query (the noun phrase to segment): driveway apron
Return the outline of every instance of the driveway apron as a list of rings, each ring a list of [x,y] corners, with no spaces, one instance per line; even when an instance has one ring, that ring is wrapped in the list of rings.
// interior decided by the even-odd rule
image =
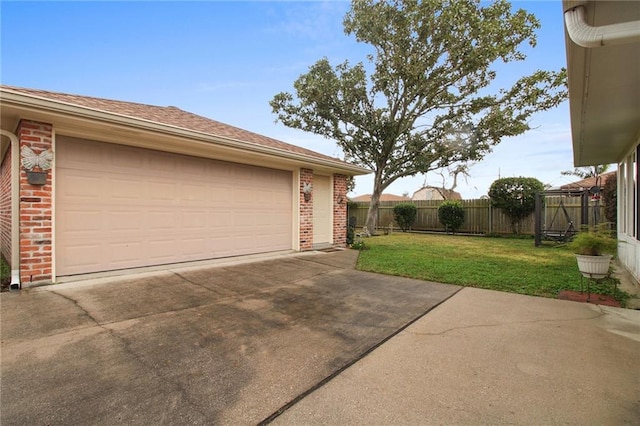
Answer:
[[[0,422],[3,426],[18,424],[255,424],[265,420],[348,366],[455,293],[460,287],[354,271],[358,252],[347,250],[338,252],[296,256],[232,266],[167,271],[143,277],[117,278],[98,284],[74,283],[1,294],[1,367]]]

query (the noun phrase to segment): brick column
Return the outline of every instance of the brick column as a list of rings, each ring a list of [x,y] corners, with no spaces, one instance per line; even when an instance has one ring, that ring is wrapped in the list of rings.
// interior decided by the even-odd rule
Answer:
[[[303,189],[305,183],[313,184],[313,170],[302,168],[300,171],[299,194],[299,200],[300,210],[299,214],[300,238],[300,251],[309,250],[313,249],[313,193],[309,201],[305,201]]]
[[[44,284],[51,283],[53,279],[52,272],[52,170],[48,171],[45,185],[32,185],[28,183],[26,171],[21,165],[20,172],[20,278],[23,286],[28,286],[32,284]],[[26,120],[22,120],[19,124],[17,134],[20,144],[20,150],[24,146],[28,146],[37,154],[48,149],[52,151],[53,125]]]
[[[335,174],[333,176],[333,244],[340,247],[346,247],[347,222],[347,176],[343,175]]]

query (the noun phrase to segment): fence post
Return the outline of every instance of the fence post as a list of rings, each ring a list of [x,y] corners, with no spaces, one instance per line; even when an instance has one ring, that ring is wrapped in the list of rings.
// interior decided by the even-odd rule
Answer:
[[[536,247],[540,246],[541,242],[542,226],[542,193],[536,193],[535,198],[535,220],[534,224],[535,244]]]
[[[492,214],[492,206],[490,200],[488,203],[488,208],[489,224],[488,229],[489,227],[489,234],[491,234],[493,233],[492,228],[492,221],[493,223]]]

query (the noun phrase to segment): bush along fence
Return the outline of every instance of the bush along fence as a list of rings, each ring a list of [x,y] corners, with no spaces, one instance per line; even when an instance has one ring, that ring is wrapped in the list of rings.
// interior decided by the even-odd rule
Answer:
[[[465,212],[464,217],[464,222],[457,232],[472,234],[513,234],[510,220],[501,210],[493,207],[488,199],[476,199],[474,200],[459,200]],[[580,229],[581,217],[581,208],[579,196],[575,198],[559,197],[547,197],[543,210],[543,225],[548,229],[565,229],[572,222],[576,229]],[[423,200],[419,201],[410,201],[417,207],[417,216],[411,228],[412,231],[433,232],[445,232],[444,226],[440,223],[438,215],[438,208],[445,201],[439,200]],[[396,204],[408,202],[389,201],[380,203],[376,228],[386,230],[391,226],[400,233],[400,226],[395,222],[393,209]],[[369,206],[369,202],[349,202],[348,216],[354,220],[356,229],[364,227]],[[528,235],[535,235],[535,218],[532,214],[522,221],[521,228],[521,234]],[[604,218],[604,207],[590,203],[589,210],[589,221],[591,225],[595,224],[594,217]],[[597,208],[598,214],[594,214]]]

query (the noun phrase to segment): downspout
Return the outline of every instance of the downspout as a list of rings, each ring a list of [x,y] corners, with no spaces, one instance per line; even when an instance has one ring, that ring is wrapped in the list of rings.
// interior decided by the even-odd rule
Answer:
[[[569,36],[573,42],[582,47],[589,48],[593,48],[608,45],[625,44],[629,43],[640,42],[640,21],[632,21],[595,27],[587,24],[585,8],[582,4],[564,11],[564,18],[567,31]]]
[[[11,186],[11,228],[12,232],[11,237],[11,275],[10,290],[15,291],[20,290],[21,286],[20,279],[20,242],[19,238],[20,232],[19,196],[20,176],[20,165],[19,142],[18,137],[10,132],[0,129],[0,135],[10,138],[11,160],[11,175],[12,179]]]

